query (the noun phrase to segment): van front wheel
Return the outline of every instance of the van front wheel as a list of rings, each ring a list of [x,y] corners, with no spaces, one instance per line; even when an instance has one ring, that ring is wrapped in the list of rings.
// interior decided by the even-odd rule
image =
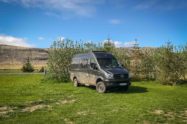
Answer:
[[[75,78],[73,81],[74,86],[77,87],[81,84],[78,83],[78,80]]]
[[[96,88],[97,92],[101,93],[105,93],[107,90],[107,88],[104,82],[101,81],[96,84]]]

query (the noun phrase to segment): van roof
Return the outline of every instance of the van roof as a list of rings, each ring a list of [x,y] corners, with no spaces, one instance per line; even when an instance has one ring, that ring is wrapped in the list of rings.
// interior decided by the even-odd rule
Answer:
[[[94,53],[98,52],[102,52],[106,53],[106,51],[91,51]]]
[[[101,52],[93,52],[97,59],[98,58],[110,58],[114,56],[110,53],[106,52],[99,51]]]
[[[113,55],[112,54],[105,51],[91,51],[93,52],[79,54],[77,54],[72,58],[91,58],[89,57],[94,55],[93,54],[97,57],[95,58],[104,58],[113,57]]]
[[[73,58],[87,58],[91,56],[91,53],[84,53],[80,54],[76,54]]]

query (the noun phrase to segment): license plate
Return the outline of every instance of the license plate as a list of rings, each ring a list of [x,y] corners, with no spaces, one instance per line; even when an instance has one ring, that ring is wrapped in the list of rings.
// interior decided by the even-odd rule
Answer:
[[[126,83],[121,83],[118,85],[122,86],[126,86],[128,84]]]

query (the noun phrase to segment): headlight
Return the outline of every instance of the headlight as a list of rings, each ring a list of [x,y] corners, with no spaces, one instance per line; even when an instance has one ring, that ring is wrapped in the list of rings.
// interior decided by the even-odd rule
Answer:
[[[113,74],[108,74],[110,73],[106,74],[106,77],[109,79],[113,79]]]

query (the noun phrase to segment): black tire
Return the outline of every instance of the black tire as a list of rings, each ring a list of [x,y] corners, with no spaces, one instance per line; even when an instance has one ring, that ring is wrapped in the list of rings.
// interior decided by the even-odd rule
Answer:
[[[96,89],[98,93],[105,93],[107,90],[107,88],[104,82],[101,81],[96,84]]]
[[[76,87],[80,86],[80,85],[77,79],[75,78],[74,77],[73,83],[74,87]]]

